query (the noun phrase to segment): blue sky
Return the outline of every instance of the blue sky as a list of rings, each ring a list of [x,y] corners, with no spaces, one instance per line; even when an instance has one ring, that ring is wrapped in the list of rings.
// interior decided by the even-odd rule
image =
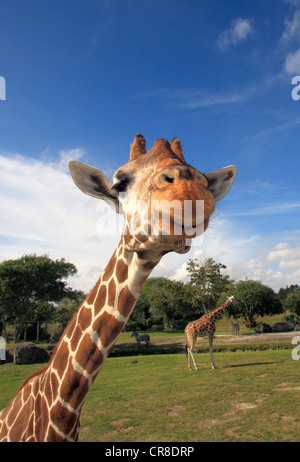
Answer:
[[[299,152],[300,100],[292,99],[292,78],[300,74],[300,0],[126,0],[2,0],[0,20],[0,74],[6,81],[6,100],[0,100],[0,259],[17,258],[25,253],[47,253],[53,258],[65,257],[78,267],[78,274],[70,282],[74,288],[88,290],[96,281],[118,242],[119,236],[101,234],[101,214],[95,201],[79,192],[71,182],[67,169],[68,159],[77,159],[99,168],[111,178],[114,171],[128,160],[129,146],[136,131],[145,135],[149,149],[156,139],[178,136],[182,142],[186,160],[204,173],[232,164],[237,166],[238,172],[234,187],[219,205],[210,227],[199,245],[186,255],[167,255],[153,274],[179,279],[185,279],[187,259],[212,257],[227,265],[227,270],[234,279],[256,279],[276,289],[300,282],[300,219]]]

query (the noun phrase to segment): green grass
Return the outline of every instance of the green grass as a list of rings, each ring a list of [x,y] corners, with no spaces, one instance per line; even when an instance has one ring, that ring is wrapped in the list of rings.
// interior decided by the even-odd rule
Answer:
[[[142,356],[134,358],[112,358],[108,360],[98,377],[86,401],[82,415],[80,441],[138,441],[175,442],[198,441],[299,441],[300,420],[299,409],[295,404],[298,399],[300,389],[299,374],[299,364],[291,359],[290,351],[218,353],[214,357],[219,369],[211,371],[208,354],[196,355],[200,370],[196,372],[188,372],[185,355]]]
[[[44,367],[44,364],[24,365],[17,365],[12,363],[8,363],[0,366],[0,410],[2,410],[14,396],[17,391],[27,377],[40,368]]]
[[[207,353],[195,354],[200,371],[188,372],[186,356],[182,354],[108,358],[97,378],[87,398],[82,411],[80,441],[131,442],[261,441],[300,441],[299,395],[300,391],[299,362],[292,360],[290,350],[256,351],[215,353],[216,370],[211,370]],[[19,366],[12,364],[4,364],[0,370],[0,408],[6,405],[24,379],[40,366]]]

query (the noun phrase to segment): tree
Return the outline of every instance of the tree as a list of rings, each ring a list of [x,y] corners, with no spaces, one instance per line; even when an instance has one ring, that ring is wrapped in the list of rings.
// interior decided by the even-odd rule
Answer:
[[[288,286],[286,286],[285,290],[284,288],[280,288],[278,292],[278,295],[281,301],[284,301],[289,295],[289,294],[299,290],[300,289],[299,285],[295,284]]]
[[[218,298],[222,292],[232,292],[233,282],[228,275],[223,275],[221,271],[227,268],[225,264],[217,263],[214,259],[210,258],[205,260],[204,264],[201,264],[197,259],[189,260],[187,267],[187,271],[189,275],[189,291],[191,304],[196,308],[197,314],[205,313],[216,307]]]
[[[178,327],[178,324],[190,313],[190,302],[188,298],[185,284],[178,281],[174,281],[161,277],[148,279],[136,304],[133,312],[128,323],[128,328],[139,329],[146,329],[155,324],[161,325],[166,330],[172,330]]]
[[[235,287],[233,294],[239,303],[233,304],[229,307],[228,313],[233,314],[237,317],[243,317],[248,327],[251,328],[256,326],[255,318],[259,316],[270,315],[281,313],[283,311],[281,303],[277,294],[270,288],[257,281],[249,280],[241,281]]]
[[[58,333],[57,331],[56,335],[59,338],[67,325],[77,311],[79,307],[85,299],[86,295],[83,291],[72,291],[72,293],[68,293],[68,297],[63,298],[57,305],[56,310],[56,314],[55,318],[59,325]]]
[[[155,281],[148,296],[150,304],[150,310],[152,317],[158,322],[162,322],[164,330],[174,330],[178,321],[181,321],[189,313],[190,303],[188,299],[185,284],[179,281],[175,281],[164,278],[154,278]]]
[[[145,330],[149,329],[152,325],[154,321],[151,315],[150,308],[150,295],[153,287],[157,282],[158,278],[149,278],[146,282],[144,286],[141,294],[137,301],[133,311],[126,326],[127,330]]]
[[[283,305],[284,309],[289,311],[294,314],[299,318],[300,316],[300,289],[290,292],[289,294],[285,300],[284,299]]]
[[[67,262],[63,258],[59,260],[52,260],[46,255],[39,256],[33,255],[24,255],[20,258],[15,260],[6,260],[0,264],[0,317],[5,334],[5,326],[7,322],[15,322],[17,326],[16,337],[17,342],[25,322],[36,321],[49,321],[55,313],[54,305],[73,291],[68,286],[66,280],[70,275],[74,275],[77,271],[76,267],[72,264]]]

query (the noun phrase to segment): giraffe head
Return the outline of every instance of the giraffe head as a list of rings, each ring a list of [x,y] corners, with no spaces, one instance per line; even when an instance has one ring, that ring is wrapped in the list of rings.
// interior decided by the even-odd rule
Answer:
[[[181,145],[178,138],[174,138],[170,143],[164,139],[157,140],[147,153],[145,140],[142,135],[136,134],[131,146],[129,162],[116,170],[111,181],[99,170],[77,161],[70,161],[69,166],[71,175],[76,185],[86,194],[106,201],[118,213],[123,213],[125,221],[123,236],[126,249],[130,251],[149,250],[155,248],[165,252],[173,250],[179,253],[186,253],[190,248],[190,240],[205,231],[215,207],[215,202],[223,198],[231,188],[236,174],[236,168],[232,166],[206,174],[201,173],[186,162],[183,156]]]

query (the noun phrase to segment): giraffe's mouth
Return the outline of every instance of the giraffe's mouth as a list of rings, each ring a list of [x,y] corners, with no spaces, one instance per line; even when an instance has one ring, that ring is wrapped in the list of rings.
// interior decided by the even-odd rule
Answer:
[[[151,214],[151,218],[152,230],[156,231],[156,234],[173,236],[184,239],[192,239],[202,234],[206,229],[208,225],[210,216],[210,210],[205,210],[203,201],[185,201],[184,205],[179,201],[174,201],[166,204],[162,201],[158,207],[152,205]]]
[[[164,221],[163,218],[160,223],[160,234],[167,235],[180,239],[180,238],[184,240],[187,239],[193,239],[203,234],[207,227],[209,222],[209,218],[202,220],[198,221],[194,226],[189,223],[184,223],[176,221],[168,220]]]
[[[139,206],[135,205],[134,209],[126,210],[126,233],[134,250],[140,249],[163,248],[168,251],[174,251],[178,253],[187,253],[191,247],[192,242],[195,238],[203,234],[209,224],[210,213],[204,212],[203,201],[199,201],[200,207],[195,206],[195,202],[185,208],[180,201],[174,202],[170,205],[169,201],[162,202],[152,201],[150,209],[147,203],[140,201]],[[195,240],[193,245],[198,245]]]
[[[187,226],[186,224],[182,225],[182,234],[183,238],[193,239],[202,234],[203,234],[207,227],[209,222],[209,219],[205,219],[194,226]]]

